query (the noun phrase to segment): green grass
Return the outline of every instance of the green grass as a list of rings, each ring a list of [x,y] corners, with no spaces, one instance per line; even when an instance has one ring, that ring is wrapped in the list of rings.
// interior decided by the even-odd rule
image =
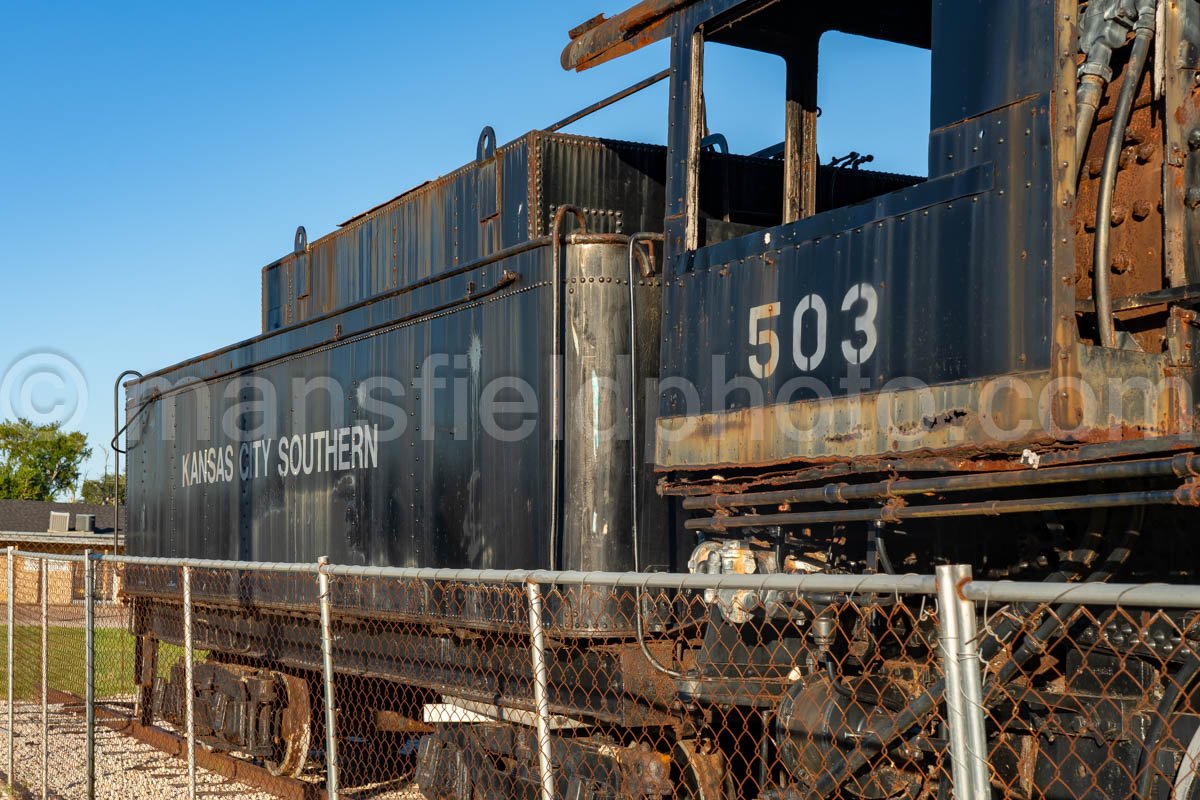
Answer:
[[[133,637],[124,629],[100,628],[95,631],[95,691],[98,698],[132,694],[134,690],[133,679]],[[85,694],[85,630],[80,626],[53,626],[48,629],[48,681],[50,688],[74,693],[81,696]],[[17,625],[14,630],[15,671],[14,694],[16,700],[28,700],[40,697],[41,673],[41,627]],[[0,623],[0,700],[6,697],[8,689],[7,660],[7,626]],[[160,650],[160,660],[172,663],[174,659],[167,653]]]

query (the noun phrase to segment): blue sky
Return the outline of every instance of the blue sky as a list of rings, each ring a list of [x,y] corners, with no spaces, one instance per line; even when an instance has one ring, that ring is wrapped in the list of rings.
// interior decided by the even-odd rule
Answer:
[[[87,474],[103,471],[112,427],[112,381],[123,368],[154,370],[260,332],[260,267],[290,250],[295,226],[304,224],[313,239],[360,211],[471,160],[481,126],[492,124],[503,142],[544,125],[666,66],[667,46],[658,45],[579,75],[562,71],[558,61],[568,29],[596,13],[622,11],[622,3],[527,2],[503,5],[474,0],[434,3],[34,3],[0,0],[0,273],[4,277],[0,317],[0,378],[7,376],[0,408],[72,417],[95,447]],[[878,169],[924,174],[928,119],[928,54],[831,33],[822,43],[820,146],[822,160],[854,150],[874,153]],[[776,59],[726,48],[710,49],[707,88],[711,130],[725,132],[735,152],[750,152],[780,140],[783,123],[783,69]],[[662,143],[667,129],[665,83],[569,129],[578,133]],[[61,371],[62,357],[79,367],[82,385],[72,389],[44,379],[21,383],[44,362]]]

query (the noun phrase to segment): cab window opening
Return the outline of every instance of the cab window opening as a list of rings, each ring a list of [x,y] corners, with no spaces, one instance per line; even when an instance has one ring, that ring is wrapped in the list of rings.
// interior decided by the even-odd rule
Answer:
[[[909,31],[878,31],[879,38],[826,29],[813,33],[797,25],[795,34],[765,33],[775,19],[742,17],[734,24],[706,24],[692,36],[691,130],[687,188],[687,249],[694,249],[872,199],[923,182],[928,172],[929,110],[931,87],[929,48],[890,40],[912,39]]]

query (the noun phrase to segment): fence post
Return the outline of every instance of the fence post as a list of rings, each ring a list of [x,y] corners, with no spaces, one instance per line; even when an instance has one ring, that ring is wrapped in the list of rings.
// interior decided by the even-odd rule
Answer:
[[[182,585],[184,658],[185,664],[185,691],[186,695],[185,714],[188,780],[188,800],[196,800],[196,778],[194,709],[195,703],[194,673],[193,617],[190,567],[185,563],[182,567]]]
[[[91,550],[85,550],[84,558],[85,628],[85,725],[86,729],[85,750],[86,772],[86,800],[94,800],[95,796],[95,632],[94,584],[95,572]]]
[[[318,569],[318,586],[321,628],[321,644],[323,667],[326,743],[326,792],[329,800],[338,800],[339,792],[338,760],[335,706],[332,642],[331,602],[328,575],[325,570],[328,563],[327,557],[320,557]]]
[[[536,733],[537,737],[541,800],[554,800],[555,790],[553,771],[548,689],[548,677],[545,656],[545,645],[542,598],[540,586],[533,578],[526,580],[529,609],[534,700],[537,717]]]
[[[15,677],[14,664],[15,598],[15,548],[10,545],[7,549],[7,625],[6,638],[7,716],[8,738],[7,765],[7,781],[10,792],[15,791],[15,754],[14,687]]]
[[[43,800],[48,799],[49,749],[48,680],[48,604],[48,582],[49,576],[48,559],[42,558],[41,563],[41,669],[42,751],[41,755],[42,777],[42,785],[41,796]]]
[[[983,722],[981,666],[978,657],[974,603],[961,597],[960,587],[972,577],[970,565],[945,565],[936,567],[939,607],[940,645],[945,678],[945,692],[954,795],[957,800],[976,800],[990,797],[985,728]]]
[[[956,606],[959,617],[960,659],[966,717],[969,768],[972,772],[972,784],[977,797],[990,798],[990,773],[988,761],[989,755],[984,716],[982,685],[982,664],[979,657],[979,645],[976,610],[974,602],[963,598],[960,587],[974,579],[970,565],[954,565]]]

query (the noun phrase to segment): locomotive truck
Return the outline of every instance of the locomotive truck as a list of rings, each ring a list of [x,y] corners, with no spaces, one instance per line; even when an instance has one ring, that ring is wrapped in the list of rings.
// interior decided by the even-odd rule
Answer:
[[[596,16],[571,31],[561,66],[583,71],[660,40],[671,43],[666,147],[535,130],[501,146],[486,128],[470,164],[356,216],[315,242],[298,229],[291,251],[262,269],[262,335],[127,383],[128,549],[131,555],[380,566],[664,573],[927,573],[941,563],[969,563],[981,579],[1195,581],[1200,438],[1193,431],[1200,288],[1200,2],[1178,0],[864,0],[846,5],[780,0],[647,0],[613,17]],[[546,610],[556,629],[549,651],[556,760],[578,767],[555,775],[561,797],[829,798],[946,797],[937,677],[924,667],[936,645],[930,621],[906,600],[704,594],[696,618],[664,625],[662,605],[577,586]],[[1024,688],[988,719],[995,791],[1024,797],[1171,796],[1200,720],[1190,614],[1150,609],[1119,632],[1050,614],[1023,628],[1018,606],[984,624],[990,679]],[[380,717],[421,721],[423,706],[450,698],[492,711],[483,723],[432,722],[422,729],[415,772],[426,797],[536,795],[529,666],[523,658],[524,611],[432,599],[415,608],[394,592],[363,592],[359,616],[340,622],[337,685],[368,699],[355,735],[369,740]],[[210,580],[196,584],[196,645],[209,653],[197,700],[252,722],[223,731],[208,743],[261,759],[281,775],[311,771],[322,710],[308,697],[322,669],[312,591],[293,582]],[[931,66],[927,175],[873,172],[865,159],[818,155],[818,63],[824,34],[835,31],[928,49]],[[783,142],[748,155],[707,125],[705,46],[728,45],[777,56],[785,69]],[[153,675],[158,643],[179,641],[180,593],[131,567],[123,591],[133,610],[141,714],[169,714],[178,683]],[[476,678],[504,658],[510,666],[503,691]]]

